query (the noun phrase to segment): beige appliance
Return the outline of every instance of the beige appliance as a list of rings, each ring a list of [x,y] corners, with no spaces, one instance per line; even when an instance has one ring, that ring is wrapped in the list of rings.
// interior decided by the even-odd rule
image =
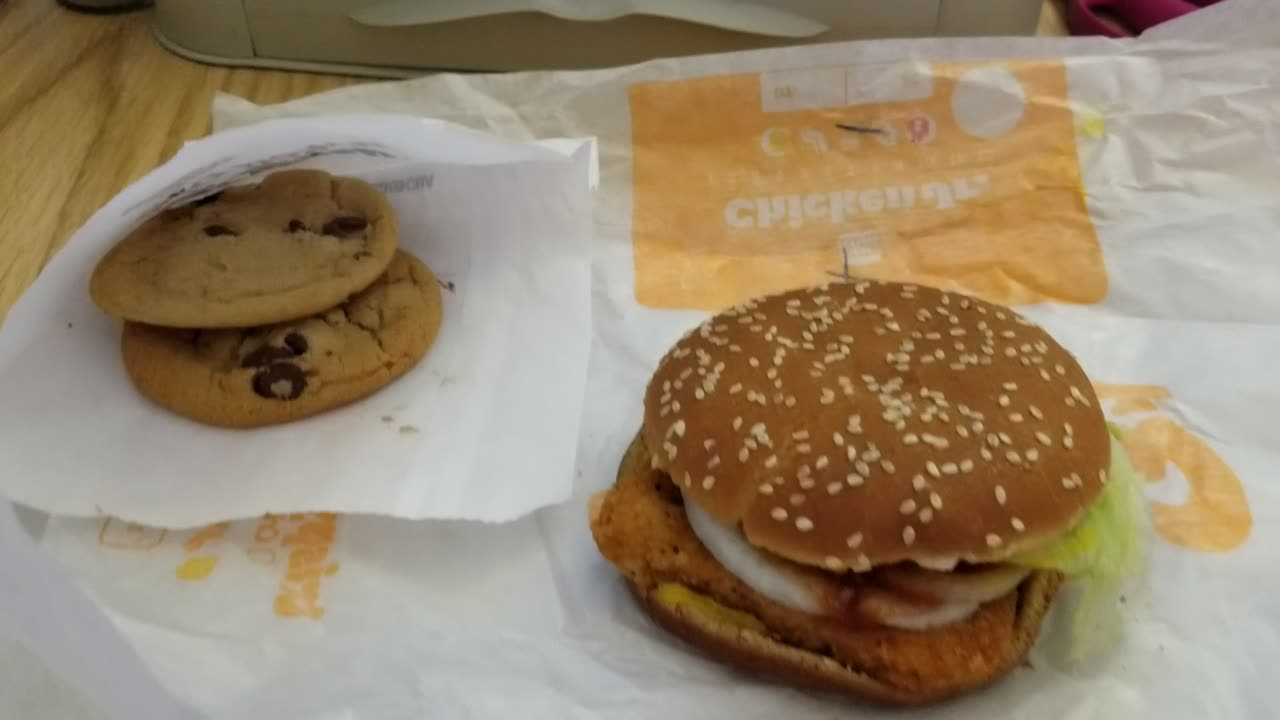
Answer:
[[[1004,35],[1033,35],[1037,27],[1042,0],[154,0],[154,29],[159,42],[182,56],[209,63],[324,71],[397,78],[433,71],[494,71],[591,68],[634,63],[650,59],[795,44],[893,37]]]

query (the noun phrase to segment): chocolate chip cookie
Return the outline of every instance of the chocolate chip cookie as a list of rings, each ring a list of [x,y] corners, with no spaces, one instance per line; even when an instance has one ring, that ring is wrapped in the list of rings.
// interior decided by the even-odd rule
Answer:
[[[228,328],[271,324],[303,317],[332,308],[369,285],[387,268],[397,248],[397,225],[393,208],[376,188],[358,179],[337,177],[318,170],[287,170],[271,174],[255,185],[233,187],[195,202],[159,213],[124,238],[98,262],[90,281],[90,296],[105,313],[130,321],[177,328]]]
[[[399,250],[384,274],[370,286],[336,308],[300,320],[249,329],[190,330],[125,322],[121,347],[127,372],[137,389],[151,401],[175,413],[206,424],[236,428],[249,428],[293,421],[356,401],[391,383],[420,361],[434,341],[442,320],[442,295],[436,278],[421,261]]]

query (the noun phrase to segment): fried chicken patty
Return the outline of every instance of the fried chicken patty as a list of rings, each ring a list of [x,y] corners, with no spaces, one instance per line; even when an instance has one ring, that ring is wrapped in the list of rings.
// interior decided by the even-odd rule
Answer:
[[[829,676],[831,668],[818,672],[823,664],[833,660],[849,672],[850,678],[831,677],[825,686],[857,685],[862,694],[897,702],[929,702],[989,684],[1022,660],[1035,640],[1041,620],[1062,579],[1057,573],[1034,572],[1014,592],[981,606],[973,615],[957,623],[925,631],[855,626],[838,619],[801,612],[771,601],[728,572],[703,546],[687,523],[681,493],[666,474],[652,469],[649,453],[637,437],[621,463],[615,485],[605,494],[591,527],[600,552],[617,567],[650,612],[661,624],[740,666],[753,667],[795,680],[804,662],[814,666],[811,680]],[[751,628],[713,630],[684,612],[676,613],[656,601],[659,587],[672,582],[759,620],[765,629],[763,639]]]

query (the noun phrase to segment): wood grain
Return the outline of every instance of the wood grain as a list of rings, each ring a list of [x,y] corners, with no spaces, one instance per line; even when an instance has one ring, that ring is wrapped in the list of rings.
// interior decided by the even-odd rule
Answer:
[[[64,9],[53,0],[0,0],[0,169],[0,318],[58,249],[94,211],[130,183],[170,157],[186,141],[208,134],[209,110],[214,92],[224,91],[261,103],[274,103],[366,80],[352,77],[207,66],[181,59],[162,48],[151,37],[148,11],[116,15],[84,15]],[[1049,0],[1041,17],[1040,34],[1064,35],[1059,0]]]
[[[51,0],[10,0],[0,3],[0,129],[0,311],[7,310],[53,254],[94,211],[130,183],[170,157],[186,141],[208,134],[212,94],[221,89],[263,103],[273,103],[359,81],[353,78],[204,66],[181,59],[158,46],[151,36],[146,12],[117,15],[87,15],[68,11]]]

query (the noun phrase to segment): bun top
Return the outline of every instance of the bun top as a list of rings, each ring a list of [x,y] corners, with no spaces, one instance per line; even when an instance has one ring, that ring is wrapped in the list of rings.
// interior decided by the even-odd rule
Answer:
[[[751,544],[791,561],[836,571],[855,570],[907,560],[942,570],[961,562],[992,562],[1056,537],[1073,525],[1101,493],[1110,461],[1110,442],[1099,400],[1077,361],[1042,329],[1008,308],[926,286],[860,280],[769,295],[717,314],[686,335],[662,358],[645,393],[643,435],[655,465],[667,472],[689,500],[726,525],[739,526]]]

